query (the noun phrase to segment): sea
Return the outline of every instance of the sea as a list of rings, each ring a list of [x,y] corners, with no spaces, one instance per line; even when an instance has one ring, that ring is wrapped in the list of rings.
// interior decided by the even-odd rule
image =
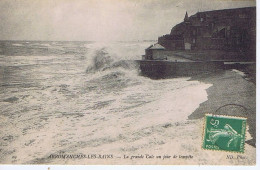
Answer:
[[[55,41],[0,41],[0,163],[41,163],[47,162],[49,155],[61,153],[101,153],[105,150],[110,153],[132,152],[150,145],[162,144],[168,141],[160,137],[163,142],[152,143],[147,141],[147,134],[158,134],[163,133],[155,127],[168,126],[175,122],[181,122],[186,121],[189,115],[198,108],[199,104],[207,100],[207,90],[211,85],[184,77],[154,80],[141,75],[139,66],[134,60],[140,60],[146,48],[155,42],[147,41],[125,42]],[[49,162],[55,163],[55,159]]]

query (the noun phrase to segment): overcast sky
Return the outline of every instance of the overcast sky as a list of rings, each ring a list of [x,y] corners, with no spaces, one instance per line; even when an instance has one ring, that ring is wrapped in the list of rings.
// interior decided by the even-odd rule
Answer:
[[[186,11],[190,15],[200,11],[219,9],[255,6],[255,0],[166,0],[0,0],[0,40],[78,40],[101,41],[114,41],[121,40],[125,41],[132,40],[155,40],[159,36],[169,33],[172,27],[178,23],[182,22]]]

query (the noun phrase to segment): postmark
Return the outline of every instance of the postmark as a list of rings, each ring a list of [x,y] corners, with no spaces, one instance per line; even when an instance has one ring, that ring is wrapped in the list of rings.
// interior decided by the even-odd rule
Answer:
[[[241,117],[237,117],[221,115],[206,114],[205,117],[204,133],[203,138],[203,143],[202,147],[203,149],[224,151],[237,152],[244,153],[245,136],[246,128],[246,120],[248,119]]]

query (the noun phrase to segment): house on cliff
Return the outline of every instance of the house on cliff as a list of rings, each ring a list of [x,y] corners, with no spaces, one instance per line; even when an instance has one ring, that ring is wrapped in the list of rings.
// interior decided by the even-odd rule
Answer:
[[[158,43],[166,48],[166,50],[214,50],[237,51],[255,51],[256,47],[256,7],[247,7],[245,8],[228,9],[203,12],[199,12],[189,17],[187,12],[186,12],[183,23],[178,24],[172,28],[171,33],[158,38]]]

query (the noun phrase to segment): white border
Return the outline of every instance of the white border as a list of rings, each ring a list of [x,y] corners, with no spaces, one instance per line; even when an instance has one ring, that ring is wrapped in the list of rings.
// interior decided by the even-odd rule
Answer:
[[[219,170],[217,169],[221,168],[221,170],[227,169],[230,170],[239,169],[259,170],[260,168],[259,164],[260,164],[259,154],[260,150],[259,139],[259,130],[258,126],[260,122],[258,114],[260,104],[259,101],[260,92],[259,91],[259,72],[260,70],[258,57],[257,58],[257,67],[256,72],[257,70],[256,79],[256,118],[257,118],[256,123],[256,158],[256,166],[210,166],[206,165],[206,166],[193,165],[189,166],[169,165],[0,165],[0,170],[48,170],[48,168],[51,170],[69,170],[73,169],[78,170],[129,170],[139,170],[143,169],[148,170],[173,170],[171,169],[178,170],[190,169],[192,170],[197,169],[208,170],[209,168],[212,170]],[[257,14],[257,23],[256,21],[257,27],[256,26],[257,32],[257,39],[256,46],[257,51],[256,56],[258,56],[259,56],[260,52],[259,53],[260,45],[259,46],[260,39],[259,32],[260,30],[259,25],[260,27],[259,21],[258,23],[260,17],[259,10],[260,10],[258,4],[260,0],[256,0]]]

